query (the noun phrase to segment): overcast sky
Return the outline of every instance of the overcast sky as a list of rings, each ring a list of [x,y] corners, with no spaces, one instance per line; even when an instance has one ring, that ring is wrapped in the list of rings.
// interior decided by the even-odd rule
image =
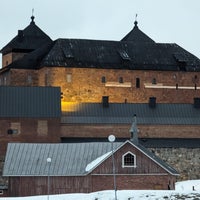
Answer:
[[[34,9],[35,23],[54,40],[60,38],[74,38],[87,39],[110,40],[120,40],[133,28],[136,14],[138,15],[137,19],[139,28],[156,42],[165,43],[176,43],[193,54],[200,58],[200,0],[5,0],[7,1],[0,0],[1,11],[0,12],[0,49],[4,46],[16,35],[18,30],[23,29],[29,25],[32,13],[32,9]]]

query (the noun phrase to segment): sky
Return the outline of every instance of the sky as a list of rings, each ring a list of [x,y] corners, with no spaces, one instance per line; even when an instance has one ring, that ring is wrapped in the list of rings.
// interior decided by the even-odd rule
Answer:
[[[29,25],[33,9],[34,11],[35,21],[38,26],[54,40],[61,38],[92,39],[103,40],[120,40],[133,28],[136,14],[139,28],[156,42],[165,43],[175,43],[179,45],[196,56],[200,58],[200,0],[122,0],[5,0],[7,1],[0,0],[0,5],[1,9],[0,14],[0,49],[6,45],[12,38],[17,35],[18,30],[22,30]]]

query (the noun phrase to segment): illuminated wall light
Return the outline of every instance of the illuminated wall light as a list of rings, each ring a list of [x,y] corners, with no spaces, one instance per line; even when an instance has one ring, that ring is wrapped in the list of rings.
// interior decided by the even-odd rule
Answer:
[[[74,112],[78,110],[78,104],[80,103],[74,102],[69,102],[61,101],[61,107],[62,111],[67,112]]]

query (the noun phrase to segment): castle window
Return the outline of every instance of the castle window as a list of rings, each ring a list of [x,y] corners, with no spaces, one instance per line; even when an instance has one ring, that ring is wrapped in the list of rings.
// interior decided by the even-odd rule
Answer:
[[[10,129],[8,129],[7,133],[10,134],[20,134],[21,130],[21,124],[18,122],[11,122]]]
[[[32,76],[30,75],[28,75],[27,80],[28,85],[31,85],[32,83]]]
[[[140,88],[140,78],[136,78],[136,88]]]
[[[119,83],[123,83],[123,77],[119,77]]]
[[[153,78],[152,80],[152,84],[157,84],[156,78]]]
[[[48,73],[46,73],[45,76],[45,86],[49,86],[49,80]]]
[[[4,85],[7,85],[7,79],[8,78],[4,77]]]
[[[122,156],[122,165],[123,169],[125,167],[136,167],[136,155],[130,152],[128,152]]]
[[[103,83],[106,83],[106,77],[104,75],[101,79],[102,84]]]
[[[68,74],[67,73],[66,78],[67,83],[71,83],[72,81],[72,74]]]

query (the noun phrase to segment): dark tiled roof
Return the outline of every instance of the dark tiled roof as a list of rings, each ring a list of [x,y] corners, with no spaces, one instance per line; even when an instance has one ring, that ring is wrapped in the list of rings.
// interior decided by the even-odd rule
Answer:
[[[138,124],[165,124],[196,125],[200,125],[200,109],[195,107],[191,104],[156,104],[156,108],[151,108],[148,104],[138,103],[110,103],[108,108],[104,108],[101,103],[83,103],[75,105],[73,108],[71,106],[69,110],[74,110],[74,112],[62,112],[62,123],[83,124],[132,124],[132,119],[135,113],[137,116],[137,120]]]
[[[133,29],[120,41],[130,41],[136,43],[154,43],[154,41],[139,29],[137,25],[138,24],[136,20],[134,24],[135,24],[135,25]]]
[[[60,118],[61,114],[60,97],[60,88],[56,87],[16,87],[4,86],[0,86],[0,118],[11,117],[24,117],[33,118],[37,117],[38,118],[43,117],[47,118],[54,117]]]
[[[15,62],[8,66],[7,69],[14,68],[22,68],[33,69],[46,66],[52,67],[56,66],[65,67],[79,67],[113,69],[147,70],[180,71],[180,70],[189,71],[200,71],[200,59],[199,59],[187,51],[176,44],[164,43],[156,43],[139,29],[137,25],[120,41],[95,40],[77,39],[58,39],[47,49],[43,47],[18,61]],[[23,31],[26,37],[24,37],[27,41],[20,43],[16,37],[7,46],[3,48],[3,52],[10,48],[35,49],[39,47],[44,43],[50,43],[51,39],[44,39],[46,37],[32,21],[31,24]]]
[[[105,41],[95,40],[70,39],[57,39],[52,45],[48,51],[44,49],[37,50],[22,59],[11,64],[8,68],[31,68],[32,64],[32,59],[41,61],[38,63],[39,67],[47,66],[52,67],[56,66],[65,67],[79,67],[113,69],[147,70],[177,71],[181,70],[180,63],[183,62],[185,71],[200,71],[200,60],[196,57],[180,47],[176,44],[172,44],[150,43],[140,44],[132,42]]]
[[[9,143],[8,145],[5,162],[3,173],[3,176],[43,176],[48,175],[48,168],[52,176],[69,176],[86,175],[90,172],[106,159],[110,157],[112,151],[110,142],[98,142],[90,143],[76,143],[54,144],[41,144],[19,143]],[[171,174],[178,175],[178,172],[153,154],[141,145],[136,145],[132,143],[131,144],[136,148]],[[113,145],[114,152],[131,141],[127,141],[123,143],[119,142],[114,142]],[[103,158],[95,165],[87,172],[86,168],[88,164],[103,156]],[[49,156],[51,159],[51,164],[50,169],[46,161]]]
[[[8,44],[1,49],[1,51],[4,55],[5,54],[12,51],[16,51],[29,52],[34,50],[42,46],[43,45],[52,41],[50,37],[46,34],[37,26],[33,20],[35,18],[32,18],[32,20],[30,24],[23,30],[19,30],[18,35],[11,40]]]

